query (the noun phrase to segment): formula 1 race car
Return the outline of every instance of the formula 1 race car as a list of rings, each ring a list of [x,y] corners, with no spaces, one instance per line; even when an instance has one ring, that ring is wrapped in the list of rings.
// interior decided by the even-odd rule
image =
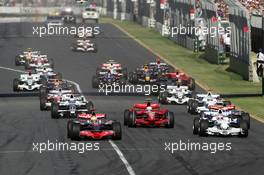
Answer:
[[[66,8],[61,11],[61,16],[64,23],[76,23],[76,16],[74,14],[73,10],[70,8]]]
[[[53,68],[54,66],[53,59],[49,59],[48,60],[47,55],[37,55],[39,56],[34,56],[31,60],[26,62],[25,65],[25,69],[33,69],[47,67]]]
[[[48,95],[44,96],[42,95],[40,98],[40,109],[41,111],[48,110],[50,109],[53,103],[59,103],[62,99],[66,99],[67,95],[73,93],[73,91],[72,90],[64,89],[53,89],[55,90],[51,90],[46,94]],[[66,96],[66,97],[64,96],[65,94]]]
[[[121,140],[122,136],[121,126],[120,122],[115,121],[106,119],[106,114],[96,114],[93,112],[92,114],[82,113],[78,115],[78,119],[73,120],[69,120],[67,124],[67,137],[73,140],[78,140],[81,138],[101,139],[105,139],[110,138],[114,140]]]
[[[194,79],[183,72],[182,72],[178,70],[175,72],[173,72],[162,74],[164,80],[165,79],[167,82],[167,84],[170,84],[171,81],[175,82],[180,85],[183,86],[188,86],[189,88],[189,90],[195,90],[195,79]]]
[[[229,101],[222,101],[224,100],[220,99],[220,95],[216,94],[211,94],[210,92],[206,94],[198,94],[193,98],[189,99],[188,104],[187,102],[187,107],[188,113],[193,114],[199,114],[204,111],[206,111],[208,110],[208,106],[215,105],[218,103],[224,103],[224,105],[229,105],[232,103]]]
[[[248,135],[248,126],[247,122],[240,118],[232,116],[232,115],[229,116],[223,115],[221,110],[219,110],[218,114],[213,116],[209,115],[205,115],[202,117],[195,117],[193,123],[193,134],[198,134],[201,136],[213,135],[232,136],[237,135],[235,136],[247,137]]]
[[[21,73],[20,78],[15,78],[13,81],[13,91],[21,91],[25,90],[30,91],[38,90],[42,84],[41,85],[40,76],[37,74],[33,74],[30,72],[27,74],[22,74]]]
[[[161,80],[161,75],[160,73],[153,70],[154,69],[148,69],[150,68],[146,65],[145,64],[143,68],[137,68],[134,72],[130,72],[129,75],[129,82],[133,84],[159,84],[159,83]]]
[[[204,111],[200,113],[200,117],[209,116],[214,116],[218,115],[218,114],[221,109],[221,114],[225,116],[232,116],[232,118],[238,118],[246,122],[249,130],[250,128],[250,114],[246,112],[238,110],[237,111],[235,105],[231,104],[227,105],[222,102],[223,103],[218,103],[214,105],[209,105],[207,111]]]
[[[151,103],[149,100],[148,102],[141,104],[135,104],[132,108],[124,110],[124,125],[128,125],[128,127],[144,126],[153,127],[162,127],[173,128],[174,126],[174,113],[169,111],[165,107],[164,109],[160,109],[160,105],[157,103]]]
[[[32,51],[31,47],[30,49],[29,47],[26,52],[25,50],[22,54],[17,55],[15,58],[15,64],[16,66],[25,65],[26,62],[29,61],[34,57],[38,55],[39,55],[40,52],[38,51]]]
[[[76,118],[79,113],[87,112],[87,113],[92,111],[94,107],[93,103],[90,101],[86,101],[86,100],[83,95],[79,96],[76,96],[72,95],[68,98],[61,99],[58,103],[52,103],[51,110],[51,118],[56,119],[60,117],[71,117]]]
[[[59,92],[59,89],[62,89],[62,91],[70,91],[71,93],[75,93],[75,89],[74,85],[73,85],[67,81],[59,79],[49,79],[47,82],[40,87],[39,96],[40,98],[45,97],[46,97],[48,93],[52,90],[56,90],[54,91]]]
[[[93,31],[80,31],[76,34],[76,38],[82,39],[89,38],[94,38],[95,37],[95,33],[94,35]]]
[[[96,44],[91,42],[91,41],[87,39],[82,39],[84,40],[77,40],[76,43],[72,44],[71,50],[72,49],[74,51],[79,52],[77,51],[82,52],[92,52],[96,53],[97,52],[97,48]]]
[[[159,97],[159,102],[162,104],[186,104],[192,96],[192,91],[189,90],[188,86],[179,86],[181,85],[174,86],[168,85],[167,87],[166,85],[166,90],[164,92],[160,92]]]
[[[101,75],[97,76],[93,76],[92,79],[92,86],[93,88],[97,88],[101,85],[105,86],[108,85],[106,86],[119,85],[125,85],[126,83],[126,78],[121,74],[113,74],[109,73],[105,74],[104,73]]]
[[[108,61],[100,65],[102,66],[98,67],[97,67],[96,71],[96,75],[102,75],[108,73],[110,71],[111,74],[120,74],[118,75],[123,76],[127,78],[127,68],[121,67],[123,66],[119,63],[113,60],[108,60]]]
[[[166,63],[160,61],[162,60],[159,57],[158,59],[157,57],[156,62],[152,62],[148,63],[149,70],[150,69],[151,69],[156,72],[159,72],[161,74],[169,73],[174,71],[174,68]]]

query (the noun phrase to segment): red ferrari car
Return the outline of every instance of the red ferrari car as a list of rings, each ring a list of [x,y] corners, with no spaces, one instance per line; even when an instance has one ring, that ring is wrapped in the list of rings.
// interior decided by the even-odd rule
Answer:
[[[111,138],[114,140],[120,140],[122,136],[121,127],[121,126],[120,122],[115,121],[106,119],[106,114],[96,114],[93,112],[92,114],[88,114],[84,113],[83,114],[79,114],[77,119],[73,120],[69,120],[67,126],[67,137],[73,140],[78,140],[81,138],[100,139],[104,139]]]
[[[124,112],[124,125],[128,125],[128,127],[144,126],[153,127],[162,127],[173,128],[174,126],[174,113],[169,111],[165,108],[161,109],[159,104],[157,103],[145,102],[147,103],[139,104],[134,104],[134,106],[130,109],[126,109]]]
[[[195,80],[191,77],[189,76],[185,73],[181,71],[177,70],[175,71],[177,72],[168,73],[164,74],[165,78],[169,80],[176,80],[176,82],[182,86],[188,86],[190,90],[195,90]]]

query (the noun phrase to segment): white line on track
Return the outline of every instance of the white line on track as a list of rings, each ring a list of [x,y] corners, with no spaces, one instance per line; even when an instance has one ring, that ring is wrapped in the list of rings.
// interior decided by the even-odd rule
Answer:
[[[0,66],[0,69],[2,69],[15,72],[22,73],[26,73],[26,71],[19,70],[6,67]]]
[[[112,140],[108,140],[108,141],[113,148],[116,152],[121,160],[124,164],[129,174],[130,175],[135,175],[135,173],[132,167],[127,160],[124,155],[118,147]],[[25,71],[14,69],[6,67],[4,67],[0,66],[0,69],[2,69],[15,72],[24,73],[25,73]],[[70,80],[65,80],[75,85],[78,91],[78,92],[82,94],[82,91],[79,84],[75,82]],[[4,151],[0,152],[1,153],[6,153],[23,152],[30,152],[28,151]]]

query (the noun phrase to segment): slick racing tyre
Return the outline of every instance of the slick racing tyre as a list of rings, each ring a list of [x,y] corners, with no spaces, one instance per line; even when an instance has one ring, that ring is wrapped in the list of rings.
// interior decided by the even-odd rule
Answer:
[[[246,122],[249,130],[250,128],[250,117],[249,113],[242,113],[241,116],[242,120]]]
[[[19,87],[18,89],[19,83],[19,78],[18,80],[17,78],[13,80],[13,91],[15,92],[19,91]]]
[[[169,111],[167,114],[166,118],[168,119],[168,124],[165,126],[168,128],[174,128],[174,113]]]
[[[51,118],[54,119],[60,118],[59,117],[59,112],[58,114],[59,106],[59,105],[55,103],[53,103],[51,107]]]
[[[130,112],[127,108],[124,112],[124,125],[127,126],[129,121]]]
[[[248,125],[246,121],[241,120],[240,123],[240,127],[242,130],[242,132],[238,135],[241,137],[248,137]]]
[[[159,102],[162,104],[168,104],[167,98],[169,94],[167,93],[169,92],[164,91],[166,92],[161,92],[159,96]]]
[[[191,78],[190,82],[188,86],[191,91],[195,90],[195,79]]]
[[[67,123],[67,138],[71,138],[72,130],[73,123],[72,120],[69,120]]]
[[[72,123],[72,129],[69,135],[71,136],[69,137],[73,140],[79,140],[80,138],[80,124],[78,123]]]
[[[15,59],[15,64],[16,66],[20,66],[22,64],[20,63],[21,59],[20,56],[16,56]]]
[[[47,99],[45,97],[41,97],[40,100],[40,110],[43,111],[47,109],[46,106]]]
[[[128,77],[128,73],[127,68],[123,68],[122,71],[123,76],[127,79]]]
[[[99,86],[99,79],[95,76],[93,76],[92,79],[92,87],[94,88],[98,88]]]
[[[39,91],[39,95],[41,99],[42,98],[46,97],[47,93],[47,88],[42,86],[41,86]]]
[[[120,122],[114,122],[112,125],[112,126],[114,133],[113,137],[111,138],[114,140],[121,140],[122,136],[122,133],[121,126]]]
[[[136,120],[136,118],[135,114],[136,116],[135,112],[130,112],[129,119],[128,120],[128,124],[127,122],[129,128],[130,127],[135,127],[135,126],[136,122],[135,124]]]
[[[209,126],[209,124],[208,120],[201,120],[200,122],[199,129],[200,127],[199,131],[200,129],[199,136],[203,137],[206,136],[207,136],[207,130]]]
[[[86,108],[88,109],[88,113],[91,113],[94,109],[94,103],[93,105],[92,101],[88,101],[87,105],[86,103]]]
[[[195,117],[193,123],[193,134],[195,135],[199,134],[199,118],[197,117]]]

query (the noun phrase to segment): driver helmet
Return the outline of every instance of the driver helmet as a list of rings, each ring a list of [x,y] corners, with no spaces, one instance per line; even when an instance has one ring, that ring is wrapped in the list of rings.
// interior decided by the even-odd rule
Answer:
[[[149,105],[146,109],[147,112],[152,112],[152,107],[150,106]]]
[[[28,75],[31,76],[32,74],[31,70],[30,72],[29,70]]]
[[[27,48],[27,52],[32,52],[32,48]]]
[[[158,56],[156,60],[157,64],[160,64],[161,60],[160,61],[160,56],[159,58]]]
[[[97,118],[95,112],[92,112],[91,120],[94,124],[97,120]]]

